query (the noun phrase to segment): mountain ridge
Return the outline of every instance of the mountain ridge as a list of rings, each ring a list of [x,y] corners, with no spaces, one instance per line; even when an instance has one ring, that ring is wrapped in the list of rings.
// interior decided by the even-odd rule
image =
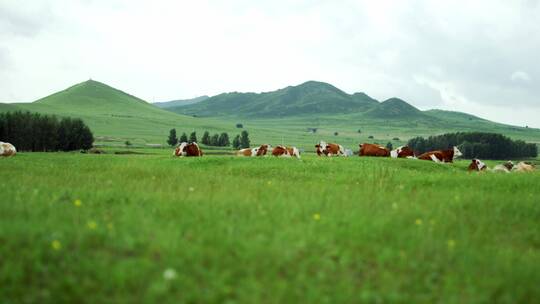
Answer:
[[[163,109],[179,106],[182,106],[197,103],[201,101],[203,101],[211,97],[207,95],[203,95],[198,97],[187,99],[181,99],[162,102],[155,102],[151,104],[153,105]]]

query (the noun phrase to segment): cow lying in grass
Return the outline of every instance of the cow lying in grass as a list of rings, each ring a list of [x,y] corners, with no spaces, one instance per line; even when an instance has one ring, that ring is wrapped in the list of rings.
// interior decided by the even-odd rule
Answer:
[[[512,161],[507,161],[506,163],[497,165],[492,169],[490,170],[493,172],[499,172],[510,173],[514,167],[514,165]]]
[[[203,153],[198,144],[194,142],[193,143],[181,142],[173,152],[173,156],[181,157],[185,156],[186,157],[199,157],[203,156]]]
[[[506,163],[497,165],[492,169],[489,169],[485,163],[478,159],[473,159],[470,164],[468,168],[469,172],[473,171],[482,172],[480,171],[501,172],[509,173],[512,172],[531,172],[535,171],[535,165],[523,162],[520,162],[515,166],[512,161],[507,161]]]
[[[393,158],[415,158],[415,154],[413,150],[408,146],[401,146],[391,151],[390,152],[390,156]]]
[[[287,147],[279,145],[272,150],[272,155],[278,157],[293,157],[300,158],[300,154],[299,150],[295,147]]]
[[[12,144],[3,142],[0,141],[0,156],[7,157],[16,155],[16,149]]]
[[[389,157],[390,153],[389,149],[386,148],[376,144],[364,143],[359,145],[360,149],[359,150],[359,156],[364,156],[383,157]]]
[[[341,145],[333,143],[327,143],[323,141],[321,141],[316,145],[315,146],[317,155],[320,156],[326,156],[330,157],[335,155],[336,156],[349,156],[347,155],[349,154],[345,153],[345,149]]]
[[[468,168],[469,173],[470,172],[475,171],[479,172],[487,170],[488,167],[487,166],[485,163],[478,159],[473,159],[472,158],[471,163]]]
[[[521,172],[531,172],[535,171],[535,167],[533,164],[529,164],[524,162],[519,162],[517,165],[512,168],[512,171]]]
[[[424,153],[419,156],[418,155],[418,159],[424,160],[428,160],[433,161],[439,163],[451,163],[457,158],[463,155],[459,149],[455,146],[454,145],[453,149],[445,150],[440,150],[432,151]]]
[[[253,157],[260,156],[265,156],[271,147],[269,144],[264,144],[260,146],[255,148],[247,148],[239,150],[236,153],[237,156]]]

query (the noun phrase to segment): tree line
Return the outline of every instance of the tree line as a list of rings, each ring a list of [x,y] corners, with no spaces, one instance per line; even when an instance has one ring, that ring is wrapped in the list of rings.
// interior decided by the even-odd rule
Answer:
[[[20,151],[37,151],[41,152],[54,151],[70,151],[91,148],[94,140],[93,134],[80,118],[59,118],[52,116],[35,113],[15,111],[15,112],[0,113],[0,140],[11,143]]]
[[[538,148],[536,144],[532,143],[527,143],[522,140],[513,140],[501,134],[495,133],[473,132],[460,132],[456,133],[451,133],[435,136],[431,136],[426,139],[422,137],[413,138],[407,143],[411,148],[418,153],[423,153],[429,151],[441,149],[448,149],[454,146],[458,146],[466,158],[503,159],[530,157],[537,157],[538,153]]]
[[[249,133],[245,130],[244,130],[234,138],[231,143],[228,133],[224,132],[220,134],[217,133],[212,135],[207,131],[205,131],[201,139],[201,143],[208,146],[213,146],[226,147],[232,145],[234,149],[248,148],[250,145]],[[167,142],[170,146],[174,146],[181,142],[198,142],[196,132],[192,132],[189,136],[185,132],[180,135],[180,137],[177,137],[177,132],[174,128],[170,130]]]

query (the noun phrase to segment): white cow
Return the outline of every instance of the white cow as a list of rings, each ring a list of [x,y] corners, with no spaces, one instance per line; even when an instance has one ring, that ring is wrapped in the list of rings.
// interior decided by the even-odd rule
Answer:
[[[0,141],[0,156],[2,156],[7,157],[16,155],[16,149],[12,144],[3,142]]]

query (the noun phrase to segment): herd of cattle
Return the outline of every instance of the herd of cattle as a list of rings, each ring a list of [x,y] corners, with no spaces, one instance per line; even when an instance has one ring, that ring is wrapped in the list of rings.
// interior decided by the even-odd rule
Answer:
[[[407,158],[425,160],[441,163],[451,163],[457,158],[463,155],[455,145],[452,149],[431,151],[418,155],[408,146],[402,146],[392,150],[376,144],[363,143],[359,145],[358,156],[364,156],[402,158]],[[242,149],[237,151],[236,155],[240,156],[251,157],[265,156],[271,149],[271,155],[278,157],[293,157],[300,158],[300,152],[298,148],[279,145],[273,148],[269,144],[264,144],[258,147]],[[491,169],[485,163],[478,159],[473,159],[467,170],[482,172],[487,171],[508,173],[513,171],[524,172],[530,172],[535,170],[535,165],[528,163],[520,162],[516,165],[511,161],[498,165]],[[315,146],[317,155],[329,157],[336,156],[351,156],[352,152],[341,145],[334,143],[328,143],[321,141]],[[197,143],[192,143],[182,142],[174,150],[173,155],[179,157],[199,157],[203,156],[203,152]],[[11,144],[0,141],[0,156],[14,156],[17,152],[15,147]]]
[[[400,158],[405,158],[425,160],[441,163],[451,163],[457,158],[463,155],[461,151],[455,146],[451,149],[430,151],[417,155],[409,146],[402,146],[392,150],[376,144],[363,143],[359,145],[358,156],[365,156]],[[242,149],[236,152],[236,156],[252,157],[265,156],[271,149],[271,155],[278,157],[293,157],[300,158],[300,153],[298,148],[279,145],[273,148],[268,144],[264,144],[258,147]],[[490,170],[485,163],[478,159],[473,159],[468,168],[469,171],[478,171],[509,172],[513,171],[528,172],[536,170],[533,164],[520,162],[516,165],[511,161],[496,166]],[[322,141],[315,145],[317,155],[329,157],[336,156],[352,156],[352,151],[346,149],[341,145],[334,143],[327,143]],[[192,143],[182,142],[175,149],[173,155],[178,157],[203,156],[203,152],[197,143]]]

